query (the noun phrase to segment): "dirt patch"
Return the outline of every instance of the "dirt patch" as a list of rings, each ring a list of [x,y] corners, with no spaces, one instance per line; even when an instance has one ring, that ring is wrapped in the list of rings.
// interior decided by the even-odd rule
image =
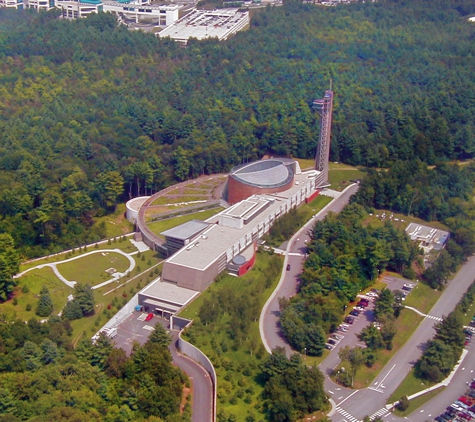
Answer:
[[[192,393],[192,389],[191,387],[189,388],[185,386],[184,385],[182,393],[182,397],[180,405],[180,413],[182,414],[184,413],[185,407],[189,399],[188,397],[192,398],[191,397]]]

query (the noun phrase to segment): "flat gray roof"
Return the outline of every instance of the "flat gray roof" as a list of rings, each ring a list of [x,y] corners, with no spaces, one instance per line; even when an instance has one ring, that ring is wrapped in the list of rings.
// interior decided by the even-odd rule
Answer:
[[[140,292],[140,294],[148,296],[153,299],[163,300],[180,306],[181,307],[183,306],[193,299],[199,292],[184,288],[178,286],[172,283],[162,282],[160,278],[157,278]]]
[[[274,200],[265,210],[241,229],[223,226],[215,224],[211,225],[203,233],[205,238],[200,238],[190,243],[188,247],[182,248],[166,261],[187,267],[203,270],[216,260],[234,244],[242,238],[244,234],[250,232],[282,205],[282,203],[301,189],[303,185],[309,181],[308,174],[303,173],[295,176],[295,184],[285,192],[280,192],[276,194],[256,195],[254,197]],[[219,214],[209,218],[215,221]],[[249,198],[253,202],[253,197]],[[223,213],[227,212],[224,209]]]
[[[236,173],[235,175],[245,182],[263,186],[270,185],[276,185],[285,182],[289,177],[289,172],[291,176],[291,171],[288,167],[283,164],[281,164],[274,167],[270,168],[263,169],[258,171],[251,171],[247,172],[242,170]]]
[[[167,230],[161,233],[160,234],[166,237],[170,237],[182,240],[188,239],[196,235],[207,228],[210,224],[199,220],[192,220],[190,221],[175,227]]]

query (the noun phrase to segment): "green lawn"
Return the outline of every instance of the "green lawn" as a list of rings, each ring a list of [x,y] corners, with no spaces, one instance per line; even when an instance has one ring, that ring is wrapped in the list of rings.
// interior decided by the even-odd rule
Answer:
[[[395,410],[394,413],[399,416],[404,417],[411,414],[413,412],[430,400],[436,396],[446,388],[444,387],[440,387],[440,388],[411,400],[410,403],[409,407],[404,411]]]
[[[387,403],[392,403],[398,400],[404,396],[409,396],[418,392],[426,389],[434,385],[434,383],[430,383],[415,377],[415,372],[413,368],[407,375],[402,382],[389,398]],[[434,390],[438,392],[443,391],[440,389]],[[427,395],[423,395],[423,397]],[[420,406],[421,404],[417,405]]]
[[[77,320],[72,322],[73,332],[73,345],[83,336],[90,337],[128,301],[138,291],[158,276],[154,269],[150,271],[151,267],[163,261],[154,251],[148,251],[141,254],[141,256],[135,255],[133,257],[140,268],[138,273],[135,269],[130,276],[122,278],[118,283],[112,283],[94,291],[94,296],[97,304],[95,315]],[[18,305],[13,305],[13,299],[0,305],[0,311],[8,317],[17,317],[25,321],[33,317],[41,319],[34,314],[38,298],[38,293],[44,284],[50,291],[54,306],[53,315],[58,314],[67,302],[67,297],[75,291],[62,283],[55,275],[50,267],[32,270],[18,280],[18,286],[15,290],[14,296]],[[70,277],[75,281],[85,281],[92,285],[91,279],[83,280],[69,273],[75,274],[80,270],[82,275],[101,277],[100,270],[109,268],[113,266],[118,270],[123,270],[125,261],[128,269],[128,260],[120,254],[110,253],[104,256],[98,253],[64,264],[57,264],[62,274],[65,267],[68,275],[64,274],[66,278]],[[28,293],[22,293],[22,286],[28,287]],[[97,282],[102,282],[111,277],[107,275],[104,279],[100,278]],[[26,311],[26,307],[30,303],[32,311]],[[111,262],[112,258],[119,258],[121,264],[117,261]],[[118,287],[116,291],[103,295]],[[36,266],[46,261],[36,263]],[[61,259],[66,258],[63,253]],[[117,240],[117,245],[121,244]]]
[[[353,182],[349,180],[361,179],[366,175],[363,171],[356,169],[338,168],[332,169],[330,166],[329,175],[329,183],[332,184],[330,188],[339,191],[341,191]]]
[[[258,377],[260,362],[267,354],[261,341],[258,323],[260,313],[256,313],[254,320],[251,324],[245,338],[239,344],[230,337],[227,330],[228,323],[232,323],[228,314],[223,315],[215,322],[207,326],[200,324],[193,325],[185,334],[185,338],[201,349],[210,359],[215,367],[218,378],[218,411],[223,410],[228,416],[234,414],[237,421],[245,421],[250,412],[260,420],[263,416],[261,404],[262,400],[261,395],[263,387]],[[195,319],[205,299],[211,299],[211,292],[229,288],[236,296],[255,291],[256,288],[263,291],[258,295],[261,309],[277,284],[280,274],[272,282],[271,286],[266,289],[264,287],[270,265],[282,265],[282,258],[276,255],[272,256],[265,253],[259,253],[254,268],[244,276],[239,278],[226,275],[218,281],[214,283],[199,297],[179,314],[184,317]]]
[[[57,264],[58,271],[68,280],[82,283],[86,283],[92,286],[103,282],[112,278],[111,274],[104,272],[110,268],[115,268],[117,272],[124,272],[128,269],[130,264],[128,259],[124,256],[118,253],[112,252],[98,252],[61,264]]]
[[[213,209],[201,211],[180,216],[166,219],[149,223],[148,226],[156,235],[164,231],[177,226],[181,224],[185,223],[194,219],[205,220],[220,212],[223,208],[219,207]]]
[[[38,319],[42,318],[35,316],[35,311],[39,296],[39,292],[43,286],[47,287],[53,302],[53,314],[58,314],[67,302],[67,298],[74,290],[63,283],[56,277],[51,268],[47,267],[46,268],[33,270],[22,277],[18,281],[18,285],[15,291],[14,296],[18,302],[17,305],[13,305],[13,300],[10,300],[0,305],[0,311],[10,317],[17,317],[24,321],[26,321],[34,317]],[[28,293],[23,293],[21,289],[25,286],[29,289]],[[31,311],[26,310],[27,304],[31,305]]]
[[[404,305],[413,307],[417,309],[423,313],[428,314],[429,312],[438,300],[443,292],[433,289],[427,285],[420,282],[417,285],[407,297],[405,301],[404,300]]]
[[[414,217],[409,217],[403,214],[393,213],[394,218],[393,218],[392,222],[395,227],[405,230],[411,222],[424,225],[438,229],[442,230],[449,231],[448,227],[441,223],[436,221],[427,222],[421,219]],[[384,225],[384,221],[388,220],[388,219],[392,212],[388,210],[376,209],[378,210],[374,210],[374,214],[368,217],[365,221],[365,225],[371,224],[374,227],[380,227]],[[380,220],[383,213],[387,214],[385,220]]]
[[[81,247],[81,251],[79,247],[74,249],[74,254],[65,252],[57,254],[56,255],[21,264],[20,268],[20,272],[25,270],[31,268],[47,263],[53,263],[65,260],[74,256],[95,250],[119,249],[126,253],[136,252],[137,250],[134,245],[130,241],[130,237],[126,237],[124,241],[122,241],[122,237],[110,238],[110,242],[105,242],[101,244],[97,244],[97,249],[95,245],[88,247],[90,248],[85,249]]]
[[[307,204],[302,204],[298,209],[298,214],[304,214],[307,221],[314,215],[324,208],[327,204],[331,202],[332,198],[322,195],[318,195],[314,200]]]

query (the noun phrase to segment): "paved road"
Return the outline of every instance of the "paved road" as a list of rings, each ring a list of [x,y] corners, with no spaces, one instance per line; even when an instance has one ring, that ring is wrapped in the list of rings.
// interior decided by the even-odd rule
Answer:
[[[171,331],[172,341],[169,347],[172,357],[172,363],[180,368],[190,379],[192,387],[192,422],[208,422],[212,421],[212,414],[213,392],[211,380],[206,370],[200,365],[194,361],[180,354],[177,349],[178,332]],[[142,344],[146,343],[151,332],[150,328],[159,322],[166,328],[169,329],[169,321],[158,318],[153,318],[153,320],[148,322],[138,318],[142,314],[134,312],[118,326],[118,333],[114,340],[115,346],[125,350],[128,355],[132,352],[133,342],[136,341]]]
[[[280,330],[279,319],[280,314],[278,302],[278,298],[282,297],[289,298],[297,293],[298,276],[301,274],[306,250],[306,241],[310,237],[306,234],[312,227],[315,221],[323,220],[329,212],[340,212],[348,203],[350,198],[358,189],[359,185],[352,185],[346,189],[339,198],[335,199],[302,228],[292,239],[290,244],[286,250],[293,255],[287,255],[284,262],[284,269],[290,263],[290,270],[284,272],[276,290],[264,307],[260,319],[260,330],[262,339],[266,348],[269,352],[276,347],[284,347],[289,355],[293,352],[290,347],[282,337]]]
[[[422,353],[426,342],[433,337],[436,321],[431,318],[425,318],[402,349],[395,354],[369,388],[355,391],[339,387],[326,377],[325,388],[333,393],[333,398],[337,405],[337,411],[332,417],[332,422],[355,422],[361,420],[367,415],[381,416],[389,420],[398,419],[387,411],[386,406],[388,398],[404,379]],[[294,236],[286,251],[293,255],[287,255],[283,266],[290,264],[290,270],[284,273],[275,294],[271,297],[262,312],[260,324],[261,336],[268,352],[278,346],[286,348],[287,354],[293,353],[291,349],[282,337],[279,326],[279,314],[278,297],[284,297],[289,298],[297,292],[298,276],[301,272],[304,260],[306,233],[315,221],[325,218],[329,211],[340,212],[348,202],[350,196],[356,192],[359,186],[353,186],[327,207],[321,213]],[[448,315],[474,280],[475,270],[475,257],[472,257],[460,270],[446,288],[439,300],[429,313],[431,316],[440,317]],[[457,380],[470,372],[465,372],[460,368],[449,387],[433,401],[429,402],[427,406],[434,406],[432,402],[436,402],[441,409],[447,406],[455,396],[459,395],[464,391],[459,391]],[[337,353],[331,353],[327,359],[322,363],[322,369],[325,375],[338,363]],[[468,368],[475,368],[475,353],[471,352],[466,358],[464,365]],[[427,417],[424,409],[419,409],[424,411],[419,418],[412,417],[413,422],[425,421]],[[350,340],[352,335],[347,335],[345,339]],[[447,401],[441,399],[447,397]],[[370,319],[369,315],[365,316]]]
[[[343,402],[336,401],[338,411],[331,419],[335,422],[346,421],[352,422],[363,419],[364,416],[379,413],[379,416],[389,413],[383,410],[389,397],[402,381],[421,355],[426,342],[435,334],[434,327],[437,322],[430,318],[425,318],[408,341],[392,358],[374,381],[371,387],[351,393]],[[457,303],[474,280],[475,270],[475,257],[472,257],[460,270],[451,281],[436,304],[430,311],[431,316],[443,317],[452,311]],[[469,360],[473,358],[470,352]]]
[[[183,370],[190,379],[192,387],[192,422],[213,422],[212,414],[213,392],[211,379],[207,371],[199,364],[187,357],[178,353],[177,348],[178,333],[174,331],[173,340],[170,349],[173,359],[173,364]]]

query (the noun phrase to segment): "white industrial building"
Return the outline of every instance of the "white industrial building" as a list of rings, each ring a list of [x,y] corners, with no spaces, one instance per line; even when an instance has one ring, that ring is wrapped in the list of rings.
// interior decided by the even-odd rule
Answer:
[[[210,38],[216,38],[219,40],[225,40],[239,31],[243,30],[249,26],[249,12],[237,9],[201,10],[195,9],[157,34],[160,38],[167,37],[186,45],[191,37],[200,40]]]
[[[128,0],[118,1],[86,0],[0,0],[0,8],[31,9],[47,11],[56,8],[61,9],[63,17],[69,19],[84,18],[92,13],[107,12],[115,13],[121,18],[133,19],[137,22],[143,19],[147,19],[155,22],[159,26],[165,27],[171,25],[178,20],[180,5],[151,5],[149,0],[138,0],[132,1]]]
[[[0,0],[0,8],[12,8],[20,10],[24,8],[24,4],[23,0]]]

